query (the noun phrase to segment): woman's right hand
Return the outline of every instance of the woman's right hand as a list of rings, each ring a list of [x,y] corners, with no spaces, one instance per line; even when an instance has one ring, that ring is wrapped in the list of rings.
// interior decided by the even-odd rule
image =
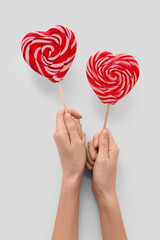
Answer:
[[[109,195],[115,195],[116,178],[117,162],[118,157],[119,153],[119,149],[112,136],[109,130],[110,129],[103,129],[93,136],[93,140],[92,140],[88,142],[87,151],[87,157],[86,166],[88,170],[93,170],[93,177],[92,186],[93,192],[98,202],[101,198],[102,198]]]

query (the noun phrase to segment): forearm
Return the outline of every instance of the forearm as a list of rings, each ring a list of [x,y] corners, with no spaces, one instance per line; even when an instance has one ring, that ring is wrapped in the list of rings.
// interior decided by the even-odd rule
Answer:
[[[78,240],[78,228],[79,208],[79,198],[80,184],[77,184],[77,180],[75,179],[67,179],[63,178],[62,183],[61,192],[60,196],[59,203],[56,220],[52,238],[52,240]]]
[[[104,196],[100,198],[99,197],[98,204],[100,216],[102,233],[103,237],[103,240],[126,240],[127,238],[122,218],[118,200],[116,194],[112,194],[110,195]]]

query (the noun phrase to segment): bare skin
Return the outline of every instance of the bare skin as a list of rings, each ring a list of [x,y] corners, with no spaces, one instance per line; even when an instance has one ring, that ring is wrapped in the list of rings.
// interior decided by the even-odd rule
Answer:
[[[127,238],[125,230],[123,223],[120,209],[118,199],[116,193],[116,178],[117,162],[119,153],[119,149],[114,140],[109,130],[107,129],[103,129],[93,136],[93,140],[89,141],[87,148],[87,157],[86,166],[88,170],[93,171],[92,188],[94,194],[97,201],[99,210],[103,240],[126,240]]]
[[[117,161],[119,153],[119,149],[114,140],[109,130],[105,129],[98,132],[88,144],[86,152],[85,145],[86,136],[82,129],[80,122],[81,115],[75,109],[69,109],[70,114],[65,114],[64,109],[57,112],[56,130],[54,136],[61,162],[63,171],[63,175],[59,203],[52,240],[78,240],[78,229],[79,207],[79,195],[81,182],[85,166],[91,171],[93,171],[92,188],[98,204],[100,216],[103,240],[126,240],[127,238],[122,219],[116,191],[116,177]]]
[[[65,114],[64,110],[58,111],[57,115],[56,130],[54,134],[54,138],[57,146],[60,158],[63,171],[63,175],[59,203],[55,225],[53,233],[52,240],[78,240],[78,229],[79,207],[79,194],[81,182],[85,166],[86,159],[85,140],[85,133],[83,133],[81,124],[79,120],[82,116],[77,112],[73,109],[69,109],[70,115],[69,113]]]

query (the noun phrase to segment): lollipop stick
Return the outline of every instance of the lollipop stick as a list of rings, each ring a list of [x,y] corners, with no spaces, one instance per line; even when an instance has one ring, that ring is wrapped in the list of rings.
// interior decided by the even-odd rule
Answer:
[[[67,113],[67,108],[64,97],[62,89],[61,84],[59,81],[58,84],[61,96],[64,107],[65,112]]]
[[[107,120],[109,111],[110,103],[107,103],[107,107],[105,117],[104,124],[103,128],[106,128]]]

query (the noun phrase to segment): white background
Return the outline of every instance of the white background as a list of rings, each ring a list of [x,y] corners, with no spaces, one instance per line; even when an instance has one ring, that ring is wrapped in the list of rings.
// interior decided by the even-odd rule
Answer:
[[[90,55],[99,50],[107,50],[116,53],[128,53],[134,56],[139,63],[141,72],[139,80],[135,87],[126,97],[110,108],[108,125],[120,149],[117,178],[117,192],[127,233],[130,240],[141,240],[160,239],[159,223],[160,209],[160,192],[159,188],[160,178],[159,136],[160,132],[160,121],[159,106],[160,96],[159,91],[160,87],[159,68],[160,41],[159,28],[160,19],[159,8],[159,1],[127,0],[116,1],[66,0],[49,1],[31,0],[26,1],[17,0],[8,2],[6,0],[1,8],[0,21],[1,28],[0,61],[1,70],[0,81],[0,240],[50,240],[54,225],[60,189],[62,172],[57,150],[52,136],[55,129],[55,122],[56,112],[63,107],[57,85],[35,73],[23,60],[20,49],[21,40],[26,33],[38,30],[44,31],[57,24],[61,24],[72,29],[76,36],[78,44],[77,54],[72,66],[62,83],[64,93],[68,107],[75,107],[83,116],[82,124],[88,140],[102,127],[105,113],[106,106],[101,103],[90,87],[85,74],[86,63]],[[97,205],[91,190],[91,175],[85,170],[81,188],[80,203],[80,215],[79,232],[80,240],[102,240]]]

